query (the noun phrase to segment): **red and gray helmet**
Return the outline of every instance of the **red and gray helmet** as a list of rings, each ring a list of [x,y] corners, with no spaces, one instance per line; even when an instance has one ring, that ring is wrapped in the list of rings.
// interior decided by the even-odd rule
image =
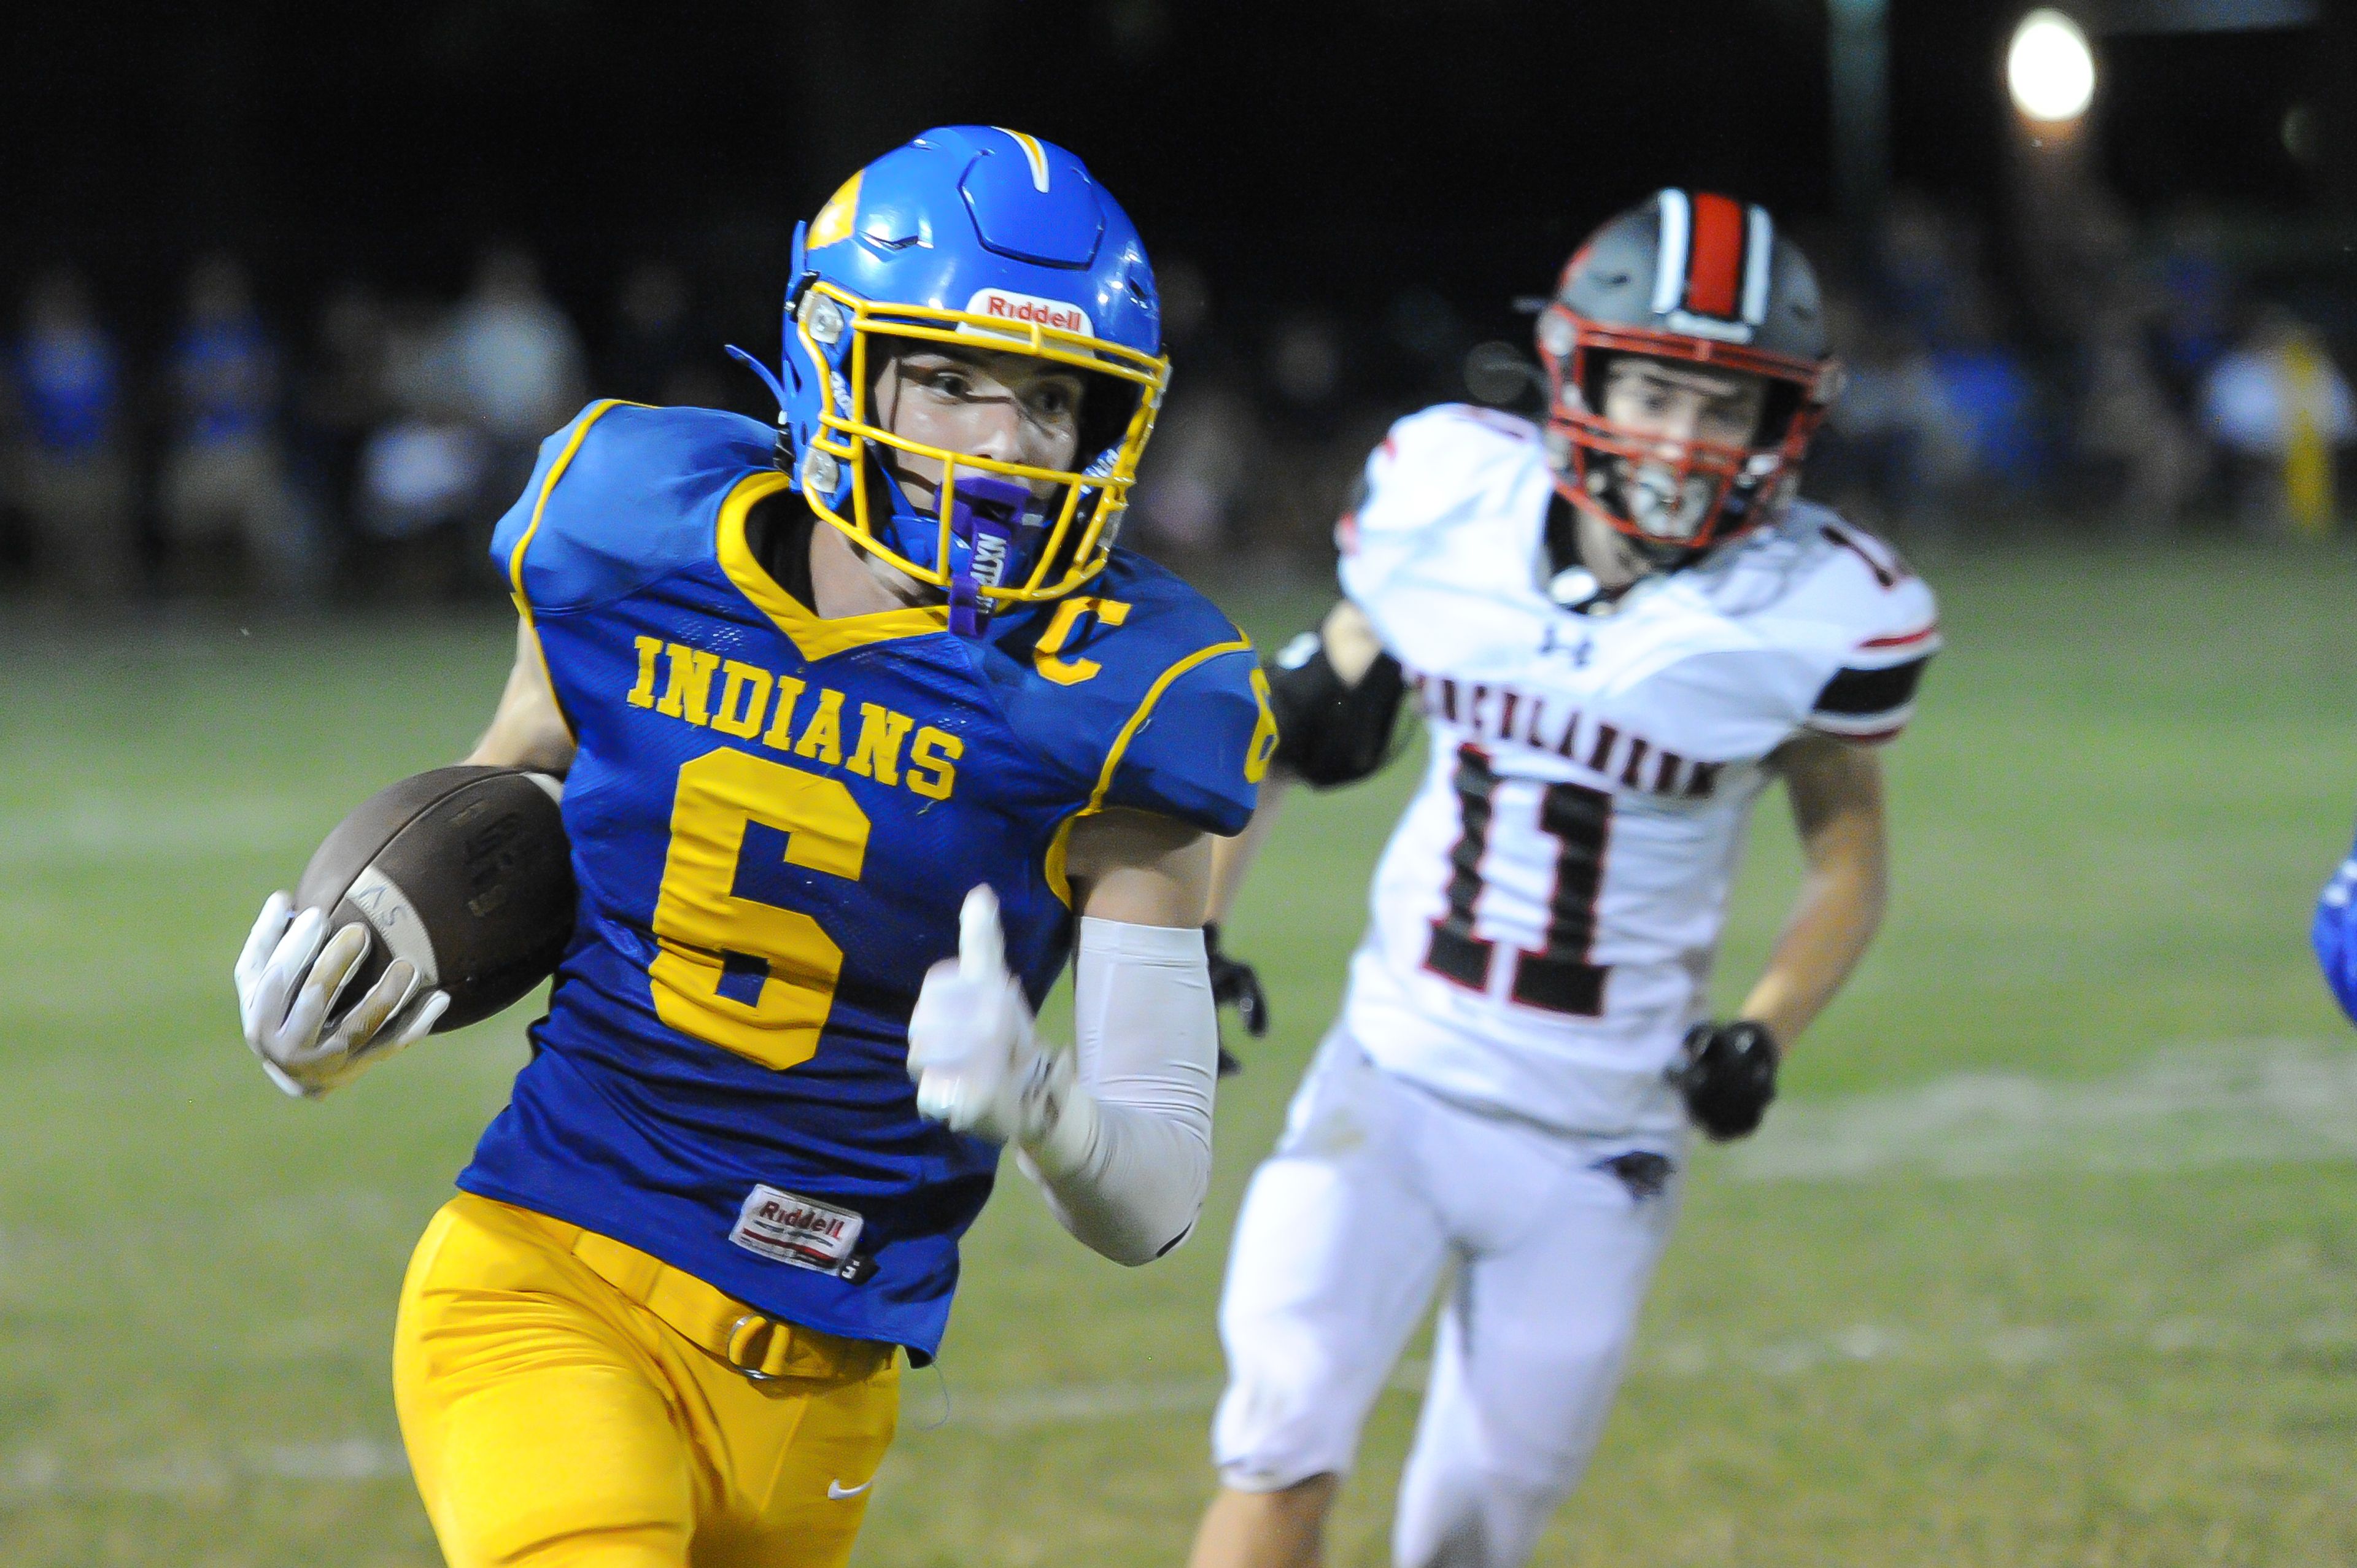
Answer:
[[[1685,560],[1774,516],[1797,483],[1799,464],[1839,386],[1813,271],[1798,247],[1780,235],[1766,209],[1718,195],[1670,188],[1606,222],[1573,254],[1536,326],[1536,341],[1549,381],[1548,449],[1558,489],[1570,503],[1638,542],[1651,554]],[[1769,391],[1760,424],[1749,446],[1667,439],[1603,418],[1601,394],[1607,365],[1624,353],[1765,377]],[[1644,527],[1624,499],[1627,478],[1641,467],[1681,498],[1690,498]]]

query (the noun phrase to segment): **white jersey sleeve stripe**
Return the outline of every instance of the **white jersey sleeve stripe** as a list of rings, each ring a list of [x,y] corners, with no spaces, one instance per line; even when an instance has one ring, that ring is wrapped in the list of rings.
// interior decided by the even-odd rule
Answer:
[[[1810,730],[1856,743],[1874,745],[1895,739],[1905,728],[1915,710],[1912,703],[1885,714],[1857,718],[1823,714],[1813,715],[1808,726]]]
[[[1756,328],[1764,325],[1767,318],[1771,279],[1774,236],[1772,220],[1764,209],[1755,205],[1748,209],[1748,239],[1744,290],[1741,308],[1744,323]]]
[[[1653,315],[1666,315],[1678,307],[1684,297],[1688,261],[1689,232],[1691,225],[1689,199],[1682,189],[1665,188],[1658,196],[1661,233],[1652,306]]]

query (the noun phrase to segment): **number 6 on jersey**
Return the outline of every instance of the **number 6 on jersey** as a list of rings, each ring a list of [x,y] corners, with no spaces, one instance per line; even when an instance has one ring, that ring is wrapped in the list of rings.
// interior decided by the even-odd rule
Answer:
[[[842,950],[809,915],[739,896],[736,890],[748,828],[757,823],[785,834],[782,863],[856,881],[861,874],[871,825],[843,782],[726,747],[690,761],[680,768],[663,877],[651,924],[661,950],[649,968],[657,1015],[670,1026],[778,1070],[810,1060],[832,1005],[843,959]]]

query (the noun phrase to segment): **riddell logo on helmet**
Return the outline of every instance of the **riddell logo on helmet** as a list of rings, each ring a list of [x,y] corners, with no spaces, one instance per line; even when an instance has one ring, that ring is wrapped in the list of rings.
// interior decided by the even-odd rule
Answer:
[[[1016,328],[1036,327],[1082,336],[1093,336],[1092,321],[1085,310],[1069,303],[989,287],[977,291],[967,303],[966,313]]]

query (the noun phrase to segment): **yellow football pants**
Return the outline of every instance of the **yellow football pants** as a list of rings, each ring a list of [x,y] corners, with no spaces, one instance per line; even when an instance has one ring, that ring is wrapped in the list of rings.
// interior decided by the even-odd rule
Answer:
[[[436,1215],[415,1250],[402,1292],[393,1369],[398,1414],[415,1478],[450,1568],[832,1568],[846,1561],[897,1418],[899,1375],[893,1349],[763,1319],[707,1284],[608,1238],[513,1207],[463,1193]]]

